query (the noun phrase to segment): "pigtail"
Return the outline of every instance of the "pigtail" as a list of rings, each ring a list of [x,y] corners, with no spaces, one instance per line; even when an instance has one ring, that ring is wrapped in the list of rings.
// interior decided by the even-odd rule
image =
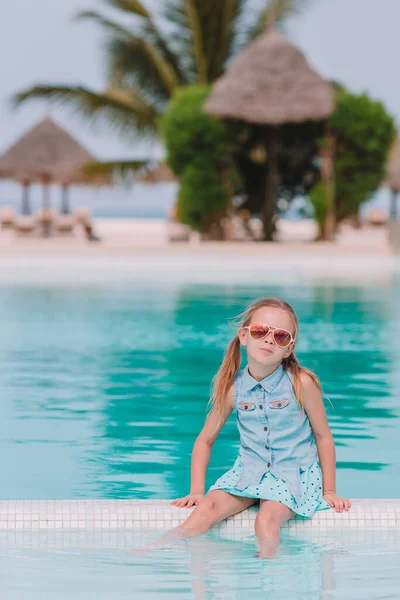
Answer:
[[[220,417],[222,419],[223,410],[226,394],[234,382],[235,377],[240,368],[241,360],[240,340],[238,335],[236,335],[229,345],[226,351],[220,368],[214,378],[212,395],[209,402],[210,411],[214,407],[216,407],[217,413]]]

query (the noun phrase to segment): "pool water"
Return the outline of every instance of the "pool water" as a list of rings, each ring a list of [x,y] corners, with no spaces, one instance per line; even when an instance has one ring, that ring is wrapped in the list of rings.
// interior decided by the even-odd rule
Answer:
[[[301,324],[298,354],[301,363],[318,372],[333,407],[326,401],[327,414],[337,446],[338,492],[346,497],[400,497],[400,452],[397,441],[400,422],[400,282],[394,276],[385,283],[360,286],[308,285],[217,285],[166,283],[136,284],[110,283],[74,286],[1,286],[0,403],[0,499],[173,498],[189,491],[190,456],[194,440],[203,425],[211,381],[233,332],[229,321],[251,301],[259,296],[278,296],[294,304]],[[215,444],[206,483],[210,485],[234,463],[239,442],[233,414]]]
[[[400,586],[399,562],[400,558],[400,532],[364,531],[296,532],[295,537],[287,532],[283,534],[278,556],[272,560],[255,559],[257,548],[253,535],[244,532],[219,534],[210,532],[206,535],[177,543],[144,556],[132,556],[128,552],[159,536],[161,532],[147,531],[121,532],[0,532],[0,575],[2,596],[10,600],[41,600],[45,599],[120,600],[135,598],[147,600],[173,600],[177,598],[200,600],[239,599],[250,597],[255,600],[300,600],[315,598],[346,600],[359,599],[397,599]]]

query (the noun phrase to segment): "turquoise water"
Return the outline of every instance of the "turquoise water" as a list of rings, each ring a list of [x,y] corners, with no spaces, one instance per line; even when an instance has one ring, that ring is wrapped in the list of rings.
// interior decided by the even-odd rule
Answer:
[[[148,555],[137,557],[129,555],[128,551],[160,535],[155,532],[104,532],[20,533],[0,532],[0,571],[2,595],[9,600],[79,599],[86,600],[173,600],[180,598],[187,600],[227,600],[249,598],[256,600],[277,600],[334,599],[341,600],[398,599],[400,585],[399,566],[400,552],[400,539],[398,532],[380,531],[326,532],[297,532],[294,537],[285,532],[278,556],[272,560],[261,560],[254,557],[257,550],[253,535],[240,532],[217,535],[211,532],[206,535],[181,542]]]
[[[339,494],[351,497],[400,497],[400,452],[397,439],[400,423],[400,302],[400,281],[362,287],[266,285],[262,286],[157,284],[156,278],[152,285],[110,284],[75,287],[1,287],[0,401],[0,499],[149,498],[169,498],[188,493],[190,453],[196,436],[203,425],[211,380],[233,331],[228,322],[253,299],[262,295],[280,296],[295,305],[302,326],[298,352],[301,362],[317,372],[334,407],[325,404],[337,447]],[[215,443],[207,479],[207,486],[232,465],[239,446],[235,420],[233,415]]]

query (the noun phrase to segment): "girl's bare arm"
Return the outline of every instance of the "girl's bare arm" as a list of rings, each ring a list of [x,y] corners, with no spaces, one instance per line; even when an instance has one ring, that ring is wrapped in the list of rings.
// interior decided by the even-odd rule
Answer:
[[[205,423],[193,446],[191,461],[191,479],[190,494],[182,498],[175,499],[172,503],[178,506],[191,506],[196,503],[204,496],[205,490],[205,483],[206,473],[210,459],[213,445],[226,421],[232,412],[234,407],[234,386],[232,385],[227,394],[225,400],[221,422],[214,407],[207,418]]]
[[[336,494],[336,454],[334,440],[326,417],[326,413],[321,394],[317,386],[307,374],[301,375],[304,401],[304,408],[310,422],[315,437],[323,478],[323,496],[330,506],[340,512],[344,509],[347,510],[352,506],[350,500],[342,498]]]

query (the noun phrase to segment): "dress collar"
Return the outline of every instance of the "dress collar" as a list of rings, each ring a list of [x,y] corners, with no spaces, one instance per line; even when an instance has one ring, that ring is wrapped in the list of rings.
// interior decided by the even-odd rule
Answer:
[[[274,372],[259,382],[250,375],[248,364],[244,370],[244,377],[243,384],[246,391],[250,391],[258,385],[261,385],[269,394],[278,385],[284,376],[285,370],[281,363]]]

